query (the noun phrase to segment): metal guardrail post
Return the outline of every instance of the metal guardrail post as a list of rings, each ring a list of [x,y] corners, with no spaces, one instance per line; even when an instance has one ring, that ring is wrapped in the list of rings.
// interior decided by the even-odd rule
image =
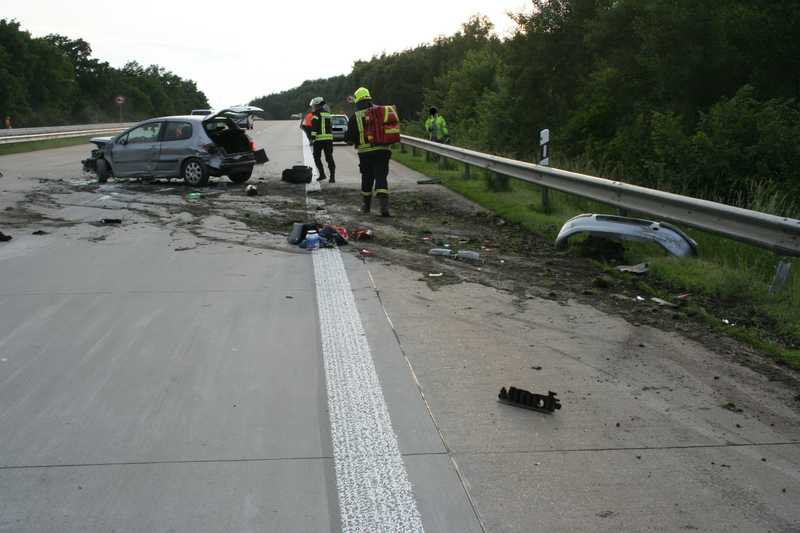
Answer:
[[[412,145],[411,150],[412,157],[416,157],[417,155],[417,149],[414,145],[413,147]]]
[[[400,152],[402,153],[406,153],[406,148],[405,144],[401,143],[400,144]]]
[[[769,294],[776,294],[782,292],[785,288],[788,282],[791,273],[792,263],[787,260],[782,258],[777,264],[774,276],[769,288]]]
[[[491,172],[488,180],[487,185],[489,190],[495,192],[507,192],[511,190],[510,183],[510,177],[507,175],[501,174],[497,172]]]
[[[448,167],[447,160],[444,156],[440,156],[438,162],[438,167],[441,169],[447,169]]]
[[[426,150],[425,153],[425,160],[426,162],[430,162],[431,160],[431,155],[430,151]]]
[[[471,179],[471,174],[470,165],[465,163],[464,165],[463,176],[464,179],[469,180]]]

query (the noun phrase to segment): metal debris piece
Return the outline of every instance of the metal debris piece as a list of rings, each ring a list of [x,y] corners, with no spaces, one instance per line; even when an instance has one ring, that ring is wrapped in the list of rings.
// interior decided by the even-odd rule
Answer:
[[[553,412],[561,408],[560,400],[556,398],[556,393],[549,391],[547,396],[529,392],[523,389],[519,389],[512,386],[507,391],[505,387],[501,389],[497,399],[502,403],[514,406],[542,412]]]
[[[441,179],[437,178],[430,178],[426,179],[422,179],[417,181],[417,184],[429,185],[430,184],[437,184],[441,183]]]
[[[630,273],[642,275],[649,271],[649,267],[648,263],[645,262],[634,265],[621,265],[616,268],[617,271],[625,273]]]
[[[563,225],[556,239],[556,248],[561,249],[566,248],[568,239],[573,235],[582,233],[614,239],[655,242],[671,254],[681,257],[697,256],[697,243],[678,228],[667,223],[609,215],[597,214],[583,214],[572,218]]]
[[[121,219],[111,218],[104,218],[99,221],[103,224],[121,224],[122,220]]]
[[[675,304],[667,301],[660,298],[654,297],[653,296],[650,300],[660,306],[665,307],[674,307],[672,308],[679,307]]]

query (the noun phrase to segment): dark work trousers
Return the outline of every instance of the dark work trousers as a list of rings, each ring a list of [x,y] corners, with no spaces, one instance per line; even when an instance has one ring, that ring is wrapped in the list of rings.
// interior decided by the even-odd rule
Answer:
[[[374,194],[379,195],[383,194],[388,195],[388,183],[387,179],[389,170],[389,162],[391,155],[390,150],[378,150],[359,154],[359,168],[362,179],[362,195],[367,196],[372,196],[374,187]]]
[[[336,167],[333,157],[333,140],[326,140],[324,141],[315,141],[313,144],[313,156],[320,178],[324,179],[326,175],[322,163],[321,157],[323,150],[324,152],[331,179],[335,178],[335,171]]]

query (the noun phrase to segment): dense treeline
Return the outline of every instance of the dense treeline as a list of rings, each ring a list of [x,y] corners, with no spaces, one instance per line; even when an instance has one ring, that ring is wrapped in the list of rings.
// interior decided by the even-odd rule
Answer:
[[[28,32],[21,30],[19,22],[0,19],[0,116],[11,116],[14,127],[117,121],[119,117],[115,97],[119,95],[126,97],[123,120],[137,120],[152,116],[188,113],[191,109],[209,107],[205,95],[197,89],[195,82],[184,79],[155,65],[144,67],[135,62],[128,63],[121,69],[112,68],[108,63],[92,57],[90,44],[81,39],[74,40],[58,35],[51,35],[41,38],[33,38]]]
[[[538,130],[547,126],[552,131],[554,156],[603,173],[663,189],[752,205],[768,196],[772,198],[800,196],[800,38],[800,2],[763,2],[756,0],[533,0],[530,12],[515,14],[516,31],[506,39],[498,39],[487,20],[475,16],[456,34],[407,51],[356,62],[351,73],[331,79],[311,81],[289,91],[254,100],[274,117],[286,118],[290,113],[302,111],[311,97],[321,94],[342,108],[345,95],[361,84],[370,88],[379,101],[397,103],[404,119],[418,121],[431,103],[437,105],[450,124],[454,143],[526,159],[535,157]]]

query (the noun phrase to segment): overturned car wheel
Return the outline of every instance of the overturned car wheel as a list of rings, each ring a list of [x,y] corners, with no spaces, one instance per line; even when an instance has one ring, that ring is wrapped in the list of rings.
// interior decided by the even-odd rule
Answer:
[[[231,181],[235,183],[243,183],[249,180],[252,174],[252,167],[250,170],[242,172],[231,174],[228,176]]]
[[[111,170],[109,164],[105,159],[101,158],[96,161],[95,165],[97,177],[99,183],[106,183],[111,174]]]
[[[189,159],[182,165],[181,176],[187,185],[194,186],[203,186],[207,185],[209,179],[208,170],[204,164],[199,159]]]

